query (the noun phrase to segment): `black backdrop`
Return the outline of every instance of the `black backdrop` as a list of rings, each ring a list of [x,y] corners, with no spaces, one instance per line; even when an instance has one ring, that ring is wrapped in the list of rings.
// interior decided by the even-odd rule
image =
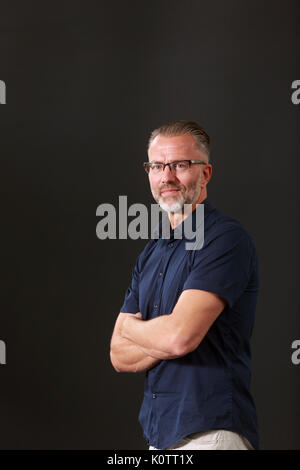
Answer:
[[[299,312],[299,193],[299,107],[291,102],[292,82],[300,78],[299,52],[299,1],[186,0],[118,1],[70,1],[19,1],[1,2],[0,29],[0,79],[6,83],[6,104],[0,106],[1,164],[1,296],[0,339],[6,343],[6,364],[0,365],[0,448],[5,449],[140,449],[147,448],[137,418],[143,391],[143,374],[117,374],[109,363],[109,341],[136,257],[146,242],[142,240],[99,240],[96,236],[96,207],[105,201],[118,206],[118,195],[128,195],[128,204],[153,202],[141,164],[146,159],[146,143],[151,130],[162,123],[177,119],[193,119],[205,127],[212,139],[213,177],[208,188],[209,199],[217,208],[241,221],[254,237],[259,254],[261,287],[253,339],[253,371],[252,392],[257,403],[262,449],[300,449],[299,365],[291,363],[291,343],[300,337]]]

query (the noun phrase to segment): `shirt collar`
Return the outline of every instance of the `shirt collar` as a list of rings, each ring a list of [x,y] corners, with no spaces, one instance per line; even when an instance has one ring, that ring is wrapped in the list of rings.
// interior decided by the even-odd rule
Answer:
[[[174,229],[171,228],[168,216],[166,212],[163,213],[163,220],[161,220],[156,228],[154,229],[153,234],[155,239],[162,238],[167,238],[163,236],[163,223],[166,229],[166,234],[170,229],[170,235],[169,239],[171,240],[175,239],[174,234],[176,230],[184,235],[181,236],[184,238],[185,229],[184,231],[185,224],[190,223],[190,219],[192,216],[192,230],[195,231],[196,229],[196,221],[197,223],[196,214],[196,210],[192,210],[194,211],[180,224]],[[204,222],[207,217],[209,213],[214,209],[212,205],[207,198],[200,203],[204,205]]]

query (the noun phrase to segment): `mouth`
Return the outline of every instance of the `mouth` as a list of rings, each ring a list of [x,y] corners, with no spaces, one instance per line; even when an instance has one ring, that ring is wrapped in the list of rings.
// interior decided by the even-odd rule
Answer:
[[[168,195],[174,195],[178,192],[180,191],[177,189],[166,189],[161,191],[161,195],[167,196]]]

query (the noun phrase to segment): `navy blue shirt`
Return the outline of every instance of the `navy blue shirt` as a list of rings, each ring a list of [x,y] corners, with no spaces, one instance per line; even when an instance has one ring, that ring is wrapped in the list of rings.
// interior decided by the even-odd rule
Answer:
[[[144,320],[171,313],[183,291],[187,289],[197,289],[212,292],[226,300],[226,305],[197,348],[183,357],[162,361],[146,372],[144,397],[139,417],[148,444],[159,449],[164,449],[176,443],[189,434],[208,430],[225,429],[240,433],[247,438],[256,450],[259,446],[256,412],[250,389],[251,367],[250,339],[253,327],[258,290],[257,256],[254,242],[245,228],[237,221],[224,215],[213,207],[206,198],[204,202],[204,244],[200,250],[186,250],[186,238],[176,239],[172,230],[170,238],[160,238],[150,240],[139,257],[133,271],[132,282],[126,293],[125,299],[120,312],[134,313],[141,312]],[[194,217],[194,212],[188,217]]]

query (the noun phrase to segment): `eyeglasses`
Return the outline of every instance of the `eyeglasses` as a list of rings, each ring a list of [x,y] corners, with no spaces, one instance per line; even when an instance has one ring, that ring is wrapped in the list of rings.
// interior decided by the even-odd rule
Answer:
[[[143,166],[145,170],[148,174],[151,172],[151,174],[159,174],[163,172],[166,166],[169,166],[170,171],[174,174],[181,174],[185,172],[189,169],[192,164],[206,164],[208,163],[203,161],[197,160],[181,160],[179,161],[174,161],[169,163],[155,162],[145,162],[144,161]]]

